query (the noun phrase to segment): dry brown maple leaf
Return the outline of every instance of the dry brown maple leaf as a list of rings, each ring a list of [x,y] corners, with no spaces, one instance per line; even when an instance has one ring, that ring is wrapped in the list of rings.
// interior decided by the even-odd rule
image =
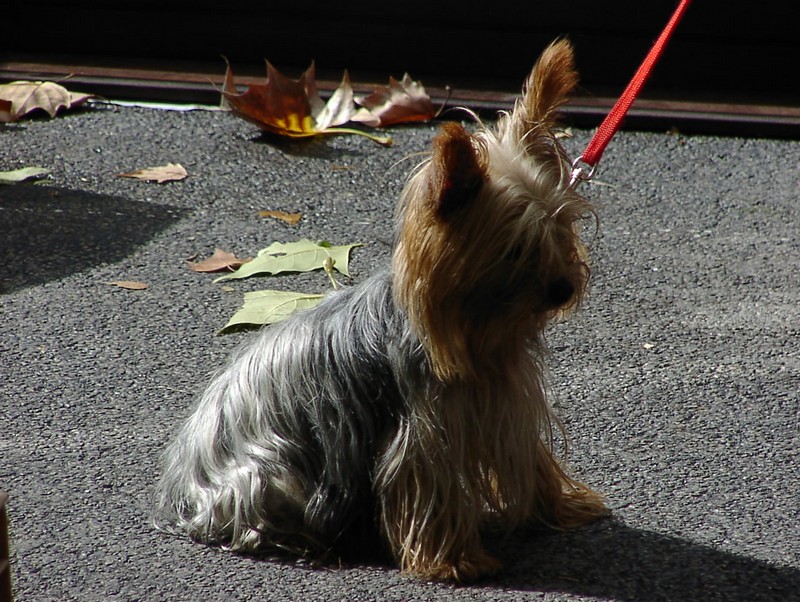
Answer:
[[[202,261],[188,264],[192,271],[208,273],[209,272],[232,271],[251,260],[251,258],[241,259],[237,258],[235,254],[216,248],[214,254],[210,257]]]
[[[356,99],[356,103],[363,108],[355,114],[352,120],[369,126],[376,127],[409,122],[429,121],[435,117],[437,113],[430,98],[420,82],[412,80],[407,72],[399,83],[395,78],[390,77],[389,85],[376,88],[374,92],[368,96]]]
[[[360,130],[337,127],[349,121],[356,112],[349,76],[346,71],[340,85],[325,104],[319,96],[316,85],[314,63],[296,80],[286,77],[267,61],[267,81],[263,84],[252,84],[242,93],[237,93],[233,71],[228,63],[222,93],[224,106],[237,116],[252,123],[264,131],[276,135],[297,138],[311,137],[322,134],[353,134],[365,136],[383,145],[391,145],[391,139],[372,135]]]
[[[90,94],[72,93],[62,86],[53,82],[31,81],[18,81],[0,85],[0,100],[10,101],[11,105],[9,121],[15,121],[35,110],[42,110],[46,112],[53,118],[61,108],[73,108],[82,104],[94,96]]]
[[[162,166],[145,168],[131,172],[118,174],[119,177],[123,177],[143,180],[148,181],[155,181],[159,183],[182,180],[188,177],[188,173],[183,166],[179,164],[168,163]]]

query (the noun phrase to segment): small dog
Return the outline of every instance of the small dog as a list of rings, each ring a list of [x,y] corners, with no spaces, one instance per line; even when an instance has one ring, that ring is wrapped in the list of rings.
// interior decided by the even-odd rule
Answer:
[[[569,163],[554,134],[555,113],[577,82],[570,43],[559,40],[544,51],[527,81],[523,99],[491,129],[481,125],[473,135],[456,123],[445,124],[433,142],[432,157],[411,177],[400,197],[391,270],[379,272],[358,286],[333,293],[320,306],[265,329],[239,351],[210,384],[194,412],[167,451],[157,506],[164,523],[185,529],[193,538],[244,552],[280,548],[305,556],[358,547],[370,533],[383,543],[404,572],[426,579],[471,580],[496,571],[500,565],[482,546],[480,528],[490,516],[511,528],[528,521],[569,529],[608,514],[600,496],[566,474],[554,452],[554,427],[561,428],[544,394],[544,330],[549,321],[581,302],[589,274],[586,251],[579,237],[579,220],[595,213],[570,185]]]

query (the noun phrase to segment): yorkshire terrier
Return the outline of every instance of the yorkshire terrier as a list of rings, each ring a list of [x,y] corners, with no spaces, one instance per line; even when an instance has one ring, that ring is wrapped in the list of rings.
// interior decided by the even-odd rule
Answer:
[[[480,530],[489,518],[510,527],[529,522],[571,529],[608,513],[600,496],[570,476],[557,457],[554,431],[561,428],[545,396],[544,331],[549,321],[580,304],[589,275],[586,249],[580,238],[580,220],[594,215],[591,205],[571,187],[569,162],[555,136],[556,112],[577,82],[570,43],[561,40],[546,48],[527,80],[522,99],[491,128],[479,124],[473,134],[457,123],[444,124],[433,141],[432,156],[412,175],[400,197],[391,268],[377,273],[359,285],[333,293],[317,307],[261,331],[216,375],[166,454],[157,505],[163,521],[187,531],[195,539],[245,553],[278,548],[308,557],[346,548],[371,531],[404,572],[426,579],[471,580],[497,571],[500,563],[484,549]]]

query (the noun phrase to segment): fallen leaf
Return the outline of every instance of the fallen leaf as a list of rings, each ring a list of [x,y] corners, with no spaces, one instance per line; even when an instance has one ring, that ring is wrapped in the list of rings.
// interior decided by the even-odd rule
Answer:
[[[106,283],[109,285],[116,286],[128,290],[144,290],[150,287],[149,285],[143,282],[133,281],[114,281]]]
[[[347,123],[356,112],[354,96],[349,77],[349,73],[345,70],[341,84],[332,94],[327,103],[323,104],[316,88],[316,84],[312,76],[310,80],[310,94],[309,99],[315,126],[318,131],[325,131]]]
[[[13,184],[29,180],[42,178],[50,172],[47,169],[36,166],[31,166],[14,170],[0,172],[0,184]]]
[[[200,262],[189,263],[190,269],[196,272],[205,272],[232,271],[239,267],[243,264],[251,260],[251,258],[242,259],[236,258],[235,254],[217,248],[212,256]]]
[[[436,116],[436,111],[430,98],[420,82],[412,80],[407,72],[399,83],[395,78],[390,77],[389,85],[376,88],[374,92],[368,96],[356,99],[356,103],[363,108],[353,116],[352,120],[373,127],[380,127],[394,124],[424,121],[428,121]]]
[[[266,210],[258,212],[260,217],[268,217],[278,219],[292,225],[297,225],[302,218],[302,213],[289,213],[278,210]]]
[[[118,174],[119,177],[133,178],[148,181],[155,181],[159,183],[163,183],[173,181],[179,181],[184,179],[188,176],[188,172],[179,164],[168,163],[162,166],[145,168],[127,173]]]
[[[9,101],[0,99],[0,123],[7,123],[13,121],[14,117],[12,111],[12,103]]]
[[[227,67],[222,93],[223,103],[233,114],[252,123],[264,131],[272,134],[294,138],[310,137],[325,134],[353,134],[367,137],[382,145],[391,145],[391,138],[379,137],[357,129],[337,127],[349,121],[356,112],[349,76],[345,71],[341,84],[325,104],[320,97],[316,87],[314,62],[296,81],[288,78],[267,61],[267,81],[263,84],[250,85],[243,93],[238,93],[230,63]]]
[[[294,292],[271,290],[244,293],[244,305],[234,314],[228,322],[218,333],[222,334],[245,327],[255,327],[280,322],[296,312],[314,307],[323,299],[324,294],[308,294]]]
[[[0,100],[11,102],[10,121],[15,121],[35,110],[42,110],[48,113],[52,119],[61,108],[69,109],[81,105],[94,95],[70,92],[62,86],[53,82],[33,81],[17,81],[6,84],[0,85]]]
[[[307,239],[303,239],[289,243],[276,242],[261,250],[253,260],[243,265],[234,272],[217,278],[215,282],[233,279],[239,279],[261,274],[275,275],[286,272],[306,272],[325,268],[325,261],[329,258],[333,261],[333,268],[349,277],[349,253],[354,247],[361,246],[361,243],[338,246],[332,246],[326,242],[314,242]]]

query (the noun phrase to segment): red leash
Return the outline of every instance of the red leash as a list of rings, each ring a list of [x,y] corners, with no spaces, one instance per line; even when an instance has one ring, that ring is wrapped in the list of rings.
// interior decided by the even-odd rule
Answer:
[[[571,185],[575,186],[578,182],[591,179],[594,175],[599,161],[606,147],[619,128],[623,119],[641,90],[691,1],[692,0],[681,0],[670,20],[628,85],[609,113],[603,121],[582,155],[573,162],[572,167]],[[581,164],[587,165],[590,169],[586,172]]]

